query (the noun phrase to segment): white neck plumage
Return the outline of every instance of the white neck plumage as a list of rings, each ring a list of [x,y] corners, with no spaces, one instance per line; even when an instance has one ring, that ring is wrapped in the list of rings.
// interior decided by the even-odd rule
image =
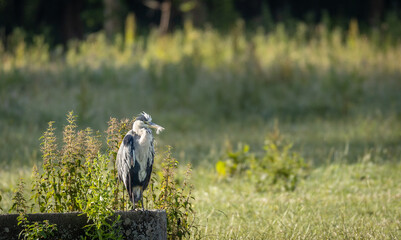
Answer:
[[[148,129],[143,128],[139,130],[141,132],[137,134],[140,136],[139,143],[142,144],[146,143],[150,143],[152,137],[151,134],[146,130]]]
[[[133,130],[136,134],[140,136],[139,143],[142,144],[146,143],[151,141],[151,135],[147,130],[146,128],[142,128],[135,124],[134,123]]]

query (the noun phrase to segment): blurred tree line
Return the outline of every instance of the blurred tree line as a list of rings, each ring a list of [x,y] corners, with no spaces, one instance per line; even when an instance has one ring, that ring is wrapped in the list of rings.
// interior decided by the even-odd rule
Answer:
[[[12,33],[16,28],[23,29],[27,37],[40,34],[44,36],[51,44],[64,43],[73,38],[82,39],[86,34],[104,29],[108,36],[112,36],[116,33],[122,32],[125,20],[129,15],[134,16],[138,33],[146,34],[152,28],[157,27],[161,34],[171,31],[182,26],[185,21],[190,21],[197,27],[202,27],[210,25],[222,31],[228,31],[239,17],[245,21],[247,28],[253,28],[261,26],[268,30],[273,27],[275,23],[280,22],[290,25],[300,20],[310,24],[323,22],[329,26],[347,27],[351,19],[357,19],[361,28],[385,28],[382,23],[392,19],[399,19],[401,3],[397,0],[341,0],[331,1],[305,0],[301,1],[297,0],[59,0],[55,1],[43,0],[0,0],[0,38],[5,42],[6,37]]]

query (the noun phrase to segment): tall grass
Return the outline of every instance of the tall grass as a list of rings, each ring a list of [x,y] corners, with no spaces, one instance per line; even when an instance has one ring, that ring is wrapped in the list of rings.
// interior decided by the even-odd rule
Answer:
[[[93,90],[101,86],[133,88],[130,92],[135,102],[149,108],[173,110],[177,108],[192,112],[195,106],[199,114],[229,117],[248,112],[269,116],[278,113],[297,115],[308,113],[329,114],[335,115],[352,113],[365,107],[379,109],[384,112],[400,110],[396,92],[390,90],[399,87],[400,66],[397,62],[401,55],[401,45],[378,47],[376,42],[364,35],[359,34],[357,23],[351,22],[349,31],[338,30],[328,31],[323,24],[311,29],[300,22],[295,33],[290,35],[282,25],[278,25],[273,32],[265,33],[261,30],[247,35],[240,23],[229,34],[223,35],[213,29],[197,30],[187,24],[183,30],[161,37],[154,32],[146,37],[137,37],[134,42],[124,43],[122,36],[118,36],[114,41],[109,42],[103,33],[89,35],[84,42],[71,42],[63,51],[61,46],[51,50],[47,44],[39,36],[30,47],[21,38],[12,49],[3,50],[0,55],[3,64],[0,68],[4,95],[9,97],[5,99],[3,107],[6,113],[14,109],[14,115],[18,115],[18,104],[22,99],[14,103],[11,94],[6,94],[7,88],[24,85],[34,88],[40,93],[44,84],[61,88],[78,87],[74,101],[84,114],[90,114],[93,98],[97,97]],[[206,100],[210,103],[199,108],[199,104]]]
[[[153,114],[171,130],[162,140],[179,146],[177,150],[188,157],[188,152],[199,154],[202,160],[220,149],[226,138],[256,138],[252,142],[260,142],[259,129],[268,129],[276,117],[292,132],[291,124],[297,121],[312,127],[326,124],[318,119],[342,119],[336,126],[364,128],[351,138],[346,136],[340,141],[351,141],[366,130],[376,136],[381,123],[390,128],[399,129],[401,76],[400,72],[401,44],[382,42],[374,34],[368,35],[360,34],[357,22],[351,22],[348,30],[328,29],[325,25],[309,26],[299,22],[294,33],[279,24],[270,32],[260,30],[250,33],[245,30],[243,23],[239,22],[228,34],[222,34],[212,28],[196,29],[187,23],[183,29],[162,37],[153,32],[146,36],[136,36],[125,43],[126,37],[120,35],[110,42],[102,32],[89,35],[84,41],[74,41],[65,46],[50,47],[43,38],[37,36],[32,43],[27,43],[21,31],[16,31],[9,41],[7,47],[0,46],[0,132],[0,159],[2,163],[36,162],[38,158],[37,140],[49,121],[62,122],[65,112],[73,110],[79,114],[81,127],[88,125],[96,129],[106,129],[106,123],[110,116],[129,117],[145,109]],[[392,147],[399,138],[395,131],[386,131],[385,139],[393,139],[382,148]],[[226,134],[229,129],[247,126],[249,134],[241,135]],[[311,154],[313,158],[320,158],[330,152],[330,147],[324,147],[324,155]],[[361,120],[373,124],[376,128],[358,126]],[[350,135],[343,129],[329,129],[329,133],[343,131],[345,135]],[[199,161],[191,154],[190,161]],[[188,144],[187,138],[195,139]]]

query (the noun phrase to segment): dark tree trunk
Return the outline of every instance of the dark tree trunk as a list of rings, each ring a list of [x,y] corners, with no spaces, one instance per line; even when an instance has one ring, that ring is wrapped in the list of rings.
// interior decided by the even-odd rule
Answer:
[[[162,35],[166,33],[167,33],[169,25],[171,12],[171,0],[165,0],[161,5],[161,16],[159,28],[159,33]]]
[[[103,0],[104,6],[104,29],[106,33],[106,34],[109,38],[113,36],[120,31],[121,24],[120,21],[119,15],[121,6],[119,0]]]
[[[384,7],[384,1],[382,0],[370,0],[370,6],[369,21],[371,25],[376,26],[379,24],[381,19]]]
[[[78,39],[82,39],[83,35],[83,25],[80,16],[82,9],[82,1],[80,0],[67,0],[69,1],[65,1],[63,16],[63,30],[64,42],[68,41],[68,40],[76,38]]]

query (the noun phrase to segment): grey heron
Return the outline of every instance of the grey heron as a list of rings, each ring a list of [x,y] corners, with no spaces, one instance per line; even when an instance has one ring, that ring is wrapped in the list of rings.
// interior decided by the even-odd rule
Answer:
[[[142,208],[144,211],[143,196],[143,192],[147,187],[149,183],[152,170],[155,153],[154,146],[154,140],[151,128],[155,128],[158,135],[164,128],[152,122],[152,118],[148,113],[143,112],[135,118],[132,129],[126,134],[120,146],[116,159],[116,166],[118,173],[118,179],[123,182],[128,193],[130,201],[132,201],[135,210],[135,204],[140,200],[142,204]]]

